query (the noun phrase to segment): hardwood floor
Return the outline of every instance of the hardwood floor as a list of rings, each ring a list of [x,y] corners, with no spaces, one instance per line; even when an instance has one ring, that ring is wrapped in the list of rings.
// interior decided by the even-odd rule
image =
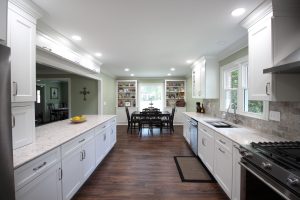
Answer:
[[[175,126],[175,133],[171,135],[167,133],[160,135],[154,131],[153,135],[149,135],[146,129],[141,138],[136,134],[127,134],[127,126],[117,126],[117,143],[112,150],[87,181],[72,200],[121,200],[125,199],[136,200],[197,200],[201,199],[210,200],[228,199],[224,192],[220,188],[217,183],[193,183],[181,182],[173,157],[183,155],[192,155],[191,151],[186,144],[182,135],[182,126]]]

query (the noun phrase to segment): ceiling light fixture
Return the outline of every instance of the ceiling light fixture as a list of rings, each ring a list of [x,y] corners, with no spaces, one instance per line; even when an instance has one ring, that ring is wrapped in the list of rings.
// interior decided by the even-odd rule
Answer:
[[[171,76],[171,74],[169,73],[166,75]]]
[[[130,74],[130,76],[134,76],[134,74]]]
[[[175,71],[175,68],[170,68],[171,71]]]
[[[101,57],[102,57],[102,53],[98,52],[94,54],[96,55],[94,56]]]
[[[192,60],[187,60],[186,63],[188,64],[190,64],[194,61]]]
[[[232,16],[237,17],[243,15],[245,12],[246,11],[245,8],[238,8],[234,10],[231,12],[231,14]]]
[[[131,70],[129,68],[125,68],[125,69],[123,70],[127,72]]]
[[[81,41],[83,39],[81,37],[77,35],[73,35],[71,38],[76,41]]]

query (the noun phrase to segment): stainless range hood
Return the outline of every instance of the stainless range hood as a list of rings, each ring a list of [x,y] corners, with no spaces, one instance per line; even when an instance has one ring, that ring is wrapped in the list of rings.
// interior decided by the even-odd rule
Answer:
[[[276,65],[274,67],[268,68],[263,70],[263,73],[282,73],[287,74],[296,73],[300,73],[300,49],[298,49],[287,57],[281,61]]]

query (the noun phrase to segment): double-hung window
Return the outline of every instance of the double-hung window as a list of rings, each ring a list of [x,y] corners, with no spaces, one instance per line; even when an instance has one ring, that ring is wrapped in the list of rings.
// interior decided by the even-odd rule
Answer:
[[[247,57],[244,57],[224,66],[221,67],[221,75],[220,73],[221,81],[221,86],[220,111],[228,111],[233,112],[234,109],[236,109],[237,114],[243,115],[256,118],[263,119],[267,119],[268,106],[268,102],[260,101],[254,101],[248,99],[248,62]]]

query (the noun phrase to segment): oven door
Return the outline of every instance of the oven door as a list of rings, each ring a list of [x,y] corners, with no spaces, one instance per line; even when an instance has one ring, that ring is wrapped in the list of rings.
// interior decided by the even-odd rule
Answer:
[[[296,196],[292,193],[285,187],[273,178],[253,165],[253,164],[242,158],[240,163],[241,167],[241,200],[286,200],[300,200],[300,198]]]

